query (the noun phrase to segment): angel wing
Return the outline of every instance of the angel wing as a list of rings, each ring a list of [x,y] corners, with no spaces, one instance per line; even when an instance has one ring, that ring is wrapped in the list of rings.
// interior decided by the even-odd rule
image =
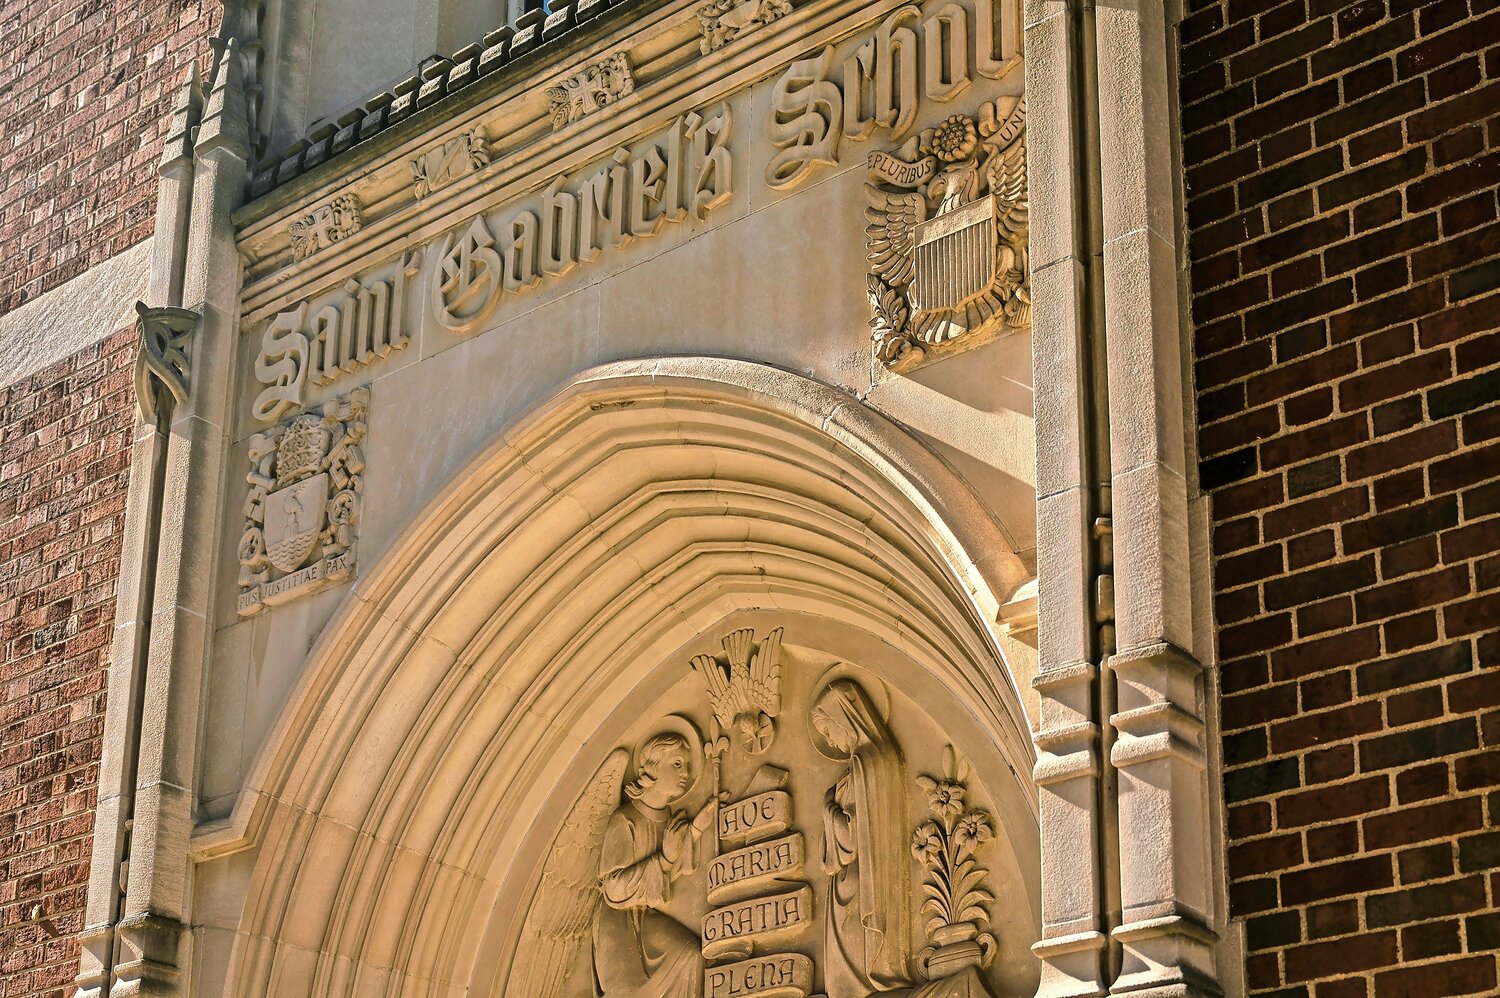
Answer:
[[[927,205],[924,197],[916,192],[894,193],[866,184],[867,199],[866,218],[867,253],[871,270],[889,286],[904,287],[910,283],[914,272],[914,242],[916,225],[927,219]]]
[[[598,882],[599,849],[609,817],[619,805],[622,780],[629,761],[629,751],[616,748],[599,768],[578,800],[551,849],[523,928],[523,935],[512,966],[507,992],[537,998],[564,998],[567,983],[590,939],[594,915],[601,898]]]
[[[707,655],[697,655],[690,661],[693,667],[705,681],[711,706],[720,726],[726,729],[731,728],[737,713],[734,693],[727,678],[714,657]]]
[[[778,716],[781,704],[780,689],[781,670],[780,659],[782,628],[776,628],[767,634],[750,665],[748,692],[751,703],[767,716],[774,717]]]

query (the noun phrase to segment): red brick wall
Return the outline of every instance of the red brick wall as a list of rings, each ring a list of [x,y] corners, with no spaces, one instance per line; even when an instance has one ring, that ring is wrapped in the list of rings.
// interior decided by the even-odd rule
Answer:
[[[126,330],[0,392],[0,680],[0,997],[70,995],[79,953],[72,936],[82,927],[105,701],[105,671],[108,664],[128,474],[129,440],[133,425],[133,331]],[[38,903],[45,917],[41,925],[27,921]]]
[[[1500,5],[1493,1],[1192,0],[1182,31],[1182,91],[1202,485],[1211,492],[1232,912],[1246,927],[1251,993],[1332,998],[1500,993],[1500,550],[1500,223]]]
[[[221,5],[214,0],[0,0],[0,201],[0,315],[142,241],[152,233],[155,208],[155,169],[174,95],[190,60],[207,58],[207,39],[217,30]]]

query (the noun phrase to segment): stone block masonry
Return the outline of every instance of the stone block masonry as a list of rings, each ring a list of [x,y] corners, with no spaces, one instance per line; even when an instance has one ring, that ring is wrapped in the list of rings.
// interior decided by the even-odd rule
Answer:
[[[1181,28],[1181,82],[1201,482],[1211,495],[1231,911],[1245,925],[1249,992],[1291,998],[1500,994],[1500,440],[1500,8],[1493,0],[1192,0]]]
[[[112,631],[134,412],[132,381],[134,331],[127,328],[25,380],[0,388],[0,689],[0,997],[59,998],[72,993],[87,883],[105,703],[105,681]]]
[[[6,0],[0,7],[0,36],[6,49],[0,64],[0,122],[5,170],[0,179],[0,315],[18,307],[147,238],[153,230],[156,193],[155,170],[175,94],[190,59],[207,57],[209,39],[217,31],[222,5],[204,0],[134,3],[117,0]]]

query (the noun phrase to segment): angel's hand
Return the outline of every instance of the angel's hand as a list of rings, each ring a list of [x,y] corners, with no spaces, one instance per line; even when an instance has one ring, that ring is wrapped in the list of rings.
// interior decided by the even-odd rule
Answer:
[[[675,865],[681,856],[682,852],[690,827],[689,820],[683,812],[676,812],[670,820],[664,833],[661,850],[663,858],[668,864]]]

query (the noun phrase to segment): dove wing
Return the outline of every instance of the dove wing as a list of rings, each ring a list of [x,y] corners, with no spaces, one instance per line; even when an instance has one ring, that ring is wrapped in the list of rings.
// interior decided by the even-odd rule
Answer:
[[[866,218],[867,255],[871,270],[891,287],[905,287],[911,282],[914,272],[915,227],[927,217],[926,199],[916,192],[894,193],[867,184],[865,188],[867,197]]]
[[[733,695],[728,682],[716,659],[708,655],[697,655],[691,661],[692,666],[704,679],[712,709],[721,726],[725,728],[732,726],[736,712]]]
[[[778,716],[781,704],[780,690],[781,674],[780,652],[783,628],[776,628],[767,634],[751,664],[750,673],[750,691],[753,704],[770,717]]]
[[[578,800],[553,845],[523,928],[523,935],[512,965],[507,992],[541,998],[561,998],[584,949],[589,945],[594,915],[601,898],[598,882],[599,849],[609,817],[619,805],[622,781],[630,756],[625,749],[616,749],[603,763]]]
[[[1028,224],[1029,200],[1027,187],[1028,181],[1024,143],[1019,141],[994,154],[986,165],[990,189],[997,202],[997,227],[1006,239],[1015,239],[1025,234]]]

